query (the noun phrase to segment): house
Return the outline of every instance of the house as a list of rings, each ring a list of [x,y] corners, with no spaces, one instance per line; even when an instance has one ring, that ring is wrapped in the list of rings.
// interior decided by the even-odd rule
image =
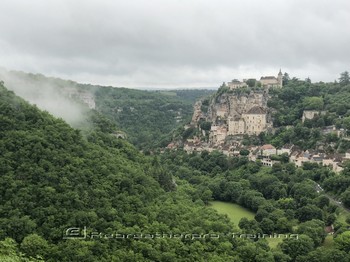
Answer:
[[[260,155],[265,156],[275,155],[276,153],[276,149],[273,145],[269,144],[266,144],[260,147]]]
[[[281,149],[277,149],[277,155],[281,155],[285,153],[289,155],[288,156],[291,154],[294,147],[294,145],[292,144],[288,144],[284,145]]]
[[[278,163],[280,163],[280,161],[274,160],[271,159],[270,156],[264,156],[261,158],[261,162],[263,166],[267,166],[271,167],[275,164]]]
[[[225,126],[213,125],[211,126],[210,135],[210,141],[212,141],[214,143],[219,143],[224,142],[227,135],[227,130]]]
[[[239,80],[235,79],[233,80],[232,81],[227,83],[227,85],[231,90],[243,87],[247,87],[247,84],[244,82],[240,82]]]

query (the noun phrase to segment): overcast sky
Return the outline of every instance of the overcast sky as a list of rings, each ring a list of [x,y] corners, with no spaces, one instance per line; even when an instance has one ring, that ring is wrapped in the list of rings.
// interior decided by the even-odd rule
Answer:
[[[313,81],[333,81],[339,77],[340,72],[350,69],[350,0],[344,0],[197,0],[17,0],[0,0],[0,66],[10,69],[19,70],[70,79],[85,83],[132,87],[215,87],[234,78],[259,78],[263,75],[276,75],[279,69],[301,79],[308,77]]]

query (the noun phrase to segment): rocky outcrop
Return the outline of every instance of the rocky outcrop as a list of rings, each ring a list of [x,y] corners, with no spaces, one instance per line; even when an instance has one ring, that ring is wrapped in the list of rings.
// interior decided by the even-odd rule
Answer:
[[[248,94],[243,94],[225,93],[213,99],[212,99],[208,112],[207,121],[215,123],[219,120],[228,120],[228,118],[241,118],[242,114],[246,113],[251,109],[255,107],[259,107],[267,109],[267,104],[268,96],[266,92],[251,92]]]

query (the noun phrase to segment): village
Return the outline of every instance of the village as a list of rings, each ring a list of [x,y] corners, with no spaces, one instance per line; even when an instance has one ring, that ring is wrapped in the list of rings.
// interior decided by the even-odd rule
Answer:
[[[322,146],[315,149],[303,150],[297,146],[292,144],[287,144],[279,148],[277,148],[270,144],[266,144],[261,146],[245,145],[243,141],[244,136],[258,135],[262,132],[274,132],[273,124],[271,116],[271,111],[267,104],[269,97],[268,90],[271,88],[282,88],[282,74],[280,70],[277,77],[270,76],[261,78],[257,83],[263,88],[248,94],[238,95],[230,93],[224,94],[212,100],[208,107],[207,112],[203,112],[203,101],[201,100],[196,102],[192,119],[190,124],[185,126],[185,130],[194,127],[199,130],[199,134],[185,140],[182,145],[184,150],[188,153],[207,151],[210,152],[217,150],[228,156],[234,157],[247,156],[250,161],[260,161],[262,165],[271,167],[275,164],[284,161],[294,163],[297,167],[301,167],[305,163],[315,163],[330,167],[334,172],[338,172],[342,171],[344,162],[350,160],[350,151],[343,153],[326,153]],[[318,116],[324,115],[327,112],[318,110],[304,110],[301,118],[302,124],[307,120],[311,120]],[[345,130],[334,126],[327,126],[322,129],[322,134],[333,134],[339,137],[345,137]],[[236,79],[224,85],[230,90],[235,90],[241,88],[247,87],[247,80],[240,81]],[[204,130],[200,124],[204,122],[210,123],[210,130]],[[170,143],[167,148],[175,148],[179,146],[174,143]]]

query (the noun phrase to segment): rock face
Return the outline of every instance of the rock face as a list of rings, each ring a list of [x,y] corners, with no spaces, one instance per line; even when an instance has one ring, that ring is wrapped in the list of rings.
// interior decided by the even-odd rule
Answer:
[[[234,95],[236,94],[225,93],[220,96],[215,100],[213,100],[209,108],[208,113],[208,121],[212,122],[216,121],[218,117],[228,120],[229,117],[234,118],[238,118],[242,116],[242,114],[246,113],[254,107],[258,107],[267,108],[267,101],[268,97],[266,92],[251,92],[250,94]]]
[[[95,99],[93,94],[87,91],[81,91],[74,88],[64,88],[62,92],[67,96],[70,98],[74,98],[79,100],[84,103],[91,109],[95,109],[96,107]]]
[[[200,110],[202,105],[199,101],[195,106],[194,114],[192,119],[192,123],[197,123],[201,119],[210,122],[212,124],[209,136],[209,141],[212,143],[220,143],[224,141],[228,135],[257,135],[273,126],[267,105],[268,93],[266,90],[260,90],[258,91],[252,91],[248,93],[239,94],[232,92],[226,92],[220,95],[215,96],[211,101],[209,105],[208,111],[206,114]]]
[[[202,101],[201,103],[201,101],[197,101],[194,106],[194,111],[191,122],[192,125],[196,125],[201,117],[202,118],[203,118],[203,114],[201,110]]]
[[[326,111],[309,110],[304,110],[303,113],[302,117],[302,121],[303,123],[306,119],[310,120],[317,116],[324,115],[326,114]]]

